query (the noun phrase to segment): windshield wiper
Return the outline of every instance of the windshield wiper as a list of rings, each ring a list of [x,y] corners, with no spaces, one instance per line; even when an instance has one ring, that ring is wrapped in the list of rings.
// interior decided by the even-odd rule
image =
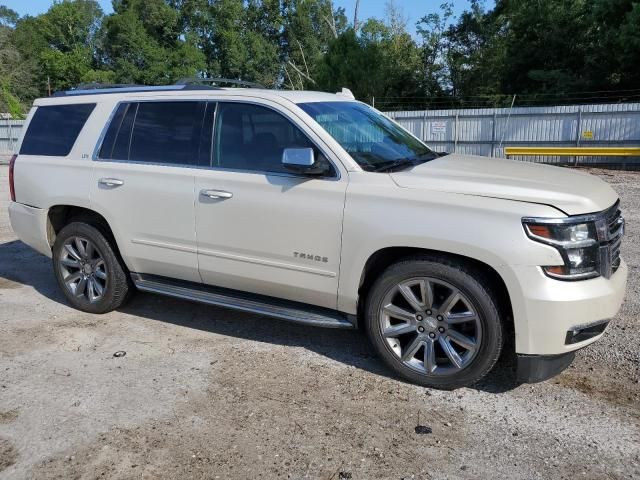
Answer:
[[[404,158],[386,162],[372,170],[374,172],[386,172],[398,169],[416,166],[439,157],[440,155],[435,152],[429,152],[414,158]]]
[[[379,166],[374,168],[372,171],[375,172],[384,172],[391,171],[396,169],[414,166],[418,163],[415,159],[408,159],[400,159],[386,162]]]

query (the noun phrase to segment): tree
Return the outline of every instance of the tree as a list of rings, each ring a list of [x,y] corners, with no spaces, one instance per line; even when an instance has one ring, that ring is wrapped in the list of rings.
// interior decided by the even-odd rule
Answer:
[[[619,90],[624,89],[640,89],[640,71],[638,67],[640,60],[640,2],[629,0],[595,0],[591,6],[587,22],[591,25],[589,39],[586,46],[585,63],[585,69],[591,72],[594,87],[601,89],[614,88]]]
[[[502,71],[502,90],[509,92],[528,93],[565,92],[589,88],[589,78],[584,76],[584,62],[588,31],[585,27],[587,0],[548,0],[537,2],[516,2],[508,0],[503,0],[497,4],[496,9],[504,9],[505,14],[502,18],[508,22],[505,46],[505,60]]]
[[[0,24],[0,113],[8,113],[15,117],[21,117],[24,113],[24,101],[30,100],[26,97],[29,93],[34,94],[28,86],[32,83],[33,73],[27,64],[23,61],[21,54],[12,42],[11,37],[12,32],[10,28]]]
[[[113,0],[114,13],[105,17],[96,0],[56,0],[43,15],[20,17],[13,11],[0,5],[0,93],[3,108],[28,103],[36,96],[63,89],[85,82],[167,84],[183,77],[216,76],[256,81],[269,87],[336,91],[347,85],[359,98],[370,102],[373,96],[382,108],[418,108],[426,105],[502,105],[514,92],[527,103],[582,102],[576,91],[598,91],[600,97],[625,89],[630,99],[640,86],[640,3],[636,0],[496,0],[493,8],[486,10],[483,0],[470,0],[469,8],[455,19],[450,0],[444,0],[438,12],[424,15],[416,25],[417,35],[408,34],[403,12],[389,0],[385,19],[360,19],[354,10],[353,25],[349,25],[344,9],[334,7],[332,0]],[[615,98],[625,98],[625,91]]]
[[[357,33],[352,28],[341,34],[331,42],[328,50],[319,61],[318,84],[322,90],[336,91],[343,87],[351,88],[357,98],[371,102],[375,98],[379,99],[376,103],[384,108],[398,108],[402,106],[403,97],[413,97],[420,94],[421,76],[421,60],[419,48],[406,29],[406,22],[400,10],[390,1],[387,10],[387,23],[373,18],[362,22]]]
[[[421,75],[422,91],[428,96],[442,96],[447,91],[451,92],[453,87],[451,83],[448,52],[448,45],[446,38],[447,26],[453,15],[452,3],[444,3],[440,6],[442,13],[432,13],[421,18],[417,25],[417,32],[421,38],[422,71]]]
[[[17,118],[23,117],[25,110],[25,105],[38,94],[33,85],[34,79],[34,65],[26,61],[15,44],[13,28],[20,18],[15,11],[0,5],[0,113],[8,113]]]
[[[85,81],[96,66],[94,57],[96,32],[99,28],[103,13],[98,3],[94,0],[65,0],[54,3],[46,13],[37,17],[26,17],[17,21],[14,35],[16,44],[25,60],[38,66],[38,73],[36,79],[41,94],[47,93],[47,84],[54,90],[67,89]]]
[[[174,7],[162,0],[114,0],[114,13],[104,19],[99,37],[99,54],[101,62],[110,70],[115,72],[115,80],[121,83],[164,84],[172,83],[182,77],[194,77],[205,68],[204,55],[198,48],[192,33],[184,31],[179,13]]]
[[[382,71],[377,68],[376,60],[380,55],[377,44],[361,42],[354,30],[350,28],[332,41],[327,52],[322,58],[316,77],[321,90],[336,92],[343,87],[349,87],[357,98],[370,100],[378,91],[382,77]]]
[[[343,9],[334,9],[331,0],[282,0],[283,31],[281,45],[282,51],[281,56],[285,73],[285,84],[297,89],[308,88],[317,89],[319,84],[316,79],[324,55],[329,51],[331,43],[347,29],[347,20]]]
[[[640,71],[637,67],[640,56],[640,5],[635,0],[539,0],[535,2],[524,2],[513,0],[497,0],[493,10],[484,11],[480,0],[472,0],[470,11],[465,12],[448,30],[449,67],[453,94],[457,96],[483,95],[500,100],[506,94],[517,93],[526,103],[549,103],[605,100],[617,91],[637,88],[640,84]],[[594,96],[583,92],[599,92]],[[621,91],[616,98],[625,97]]]
[[[465,101],[477,104],[479,99],[486,99],[490,101],[492,95],[497,105],[503,99],[501,85],[505,59],[505,43],[504,28],[506,24],[500,11],[496,10],[486,13],[480,0],[471,0],[471,10],[463,12],[457,22],[450,25],[446,33],[446,40],[448,44],[448,51],[447,56],[451,94],[459,99],[462,106]]]
[[[391,108],[401,103],[403,99],[420,96],[423,83],[421,76],[423,69],[420,48],[407,30],[407,20],[402,11],[393,0],[388,0],[386,7],[386,17],[387,21],[385,25],[388,33],[381,37],[380,46],[384,68],[384,90],[380,93],[384,96],[392,96],[392,102],[386,107]]]
[[[10,27],[14,27],[20,16],[13,10],[3,5],[0,5],[0,26]]]

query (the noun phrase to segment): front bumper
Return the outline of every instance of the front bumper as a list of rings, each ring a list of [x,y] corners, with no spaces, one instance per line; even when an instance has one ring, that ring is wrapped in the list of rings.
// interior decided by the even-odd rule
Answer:
[[[517,355],[560,355],[580,349],[599,339],[604,334],[604,323],[615,317],[623,301],[629,267],[621,260],[620,268],[608,279],[601,277],[589,280],[569,282],[551,279],[545,275],[539,267],[520,266],[514,270],[519,288],[518,295],[511,295],[514,316],[516,348]]]
[[[537,383],[548,379],[559,374],[571,364],[575,357],[575,350],[555,355],[535,355],[517,354],[517,381],[524,383]],[[594,341],[602,335],[609,324],[608,319],[590,324],[577,326],[567,332],[565,339],[565,345],[578,344],[586,344],[588,339]]]
[[[575,357],[575,351],[573,351],[557,355],[517,355],[517,381],[523,383],[537,383],[548,379],[559,374],[571,364]]]

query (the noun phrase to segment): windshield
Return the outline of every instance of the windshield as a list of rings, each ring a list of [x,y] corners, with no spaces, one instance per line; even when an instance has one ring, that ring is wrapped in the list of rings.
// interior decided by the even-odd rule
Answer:
[[[315,102],[297,104],[327,131],[351,156],[366,171],[384,171],[390,168],[406,168],[435,158],[439,156],[418,140],[391,121],[386,116],[363,104],[356,102]]]

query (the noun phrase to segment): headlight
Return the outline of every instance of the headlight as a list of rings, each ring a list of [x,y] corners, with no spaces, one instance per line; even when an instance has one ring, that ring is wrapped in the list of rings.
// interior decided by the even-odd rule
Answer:
[[[564,261],[564,265],[542,266],[546,274],[554,278],[565,280],[580,280],[599,276],[600,251],[595,222],[581,222],[571,223],[571,220],[546,219],[528,219],[524,218],[523,223],[527,235],[533,240],[553,246],[558,250]]]

